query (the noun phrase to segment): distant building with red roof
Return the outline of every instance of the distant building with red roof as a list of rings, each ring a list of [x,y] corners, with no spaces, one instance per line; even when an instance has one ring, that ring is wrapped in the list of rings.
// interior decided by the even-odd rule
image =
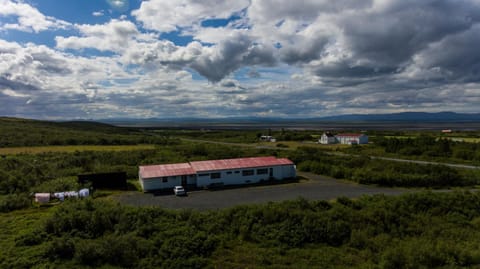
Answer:
[[[169,189],[179,185],[186,187],[205,187],[223,185],[236,185],[254,183],[264,180],[274,179],[279,180],[288,178],[292,178],[296,176],[296,168],[293,162],[285,158],[271,157],[257,157],[215,160],[197,161],[186,163],[167,164],[139,166],[139,180],[144,192],[165,189]]]
[[[338,143],[343,144],[350,144],[348,145],[357,144],[368,144],[368,136],[364,134],[348,133],[333,135],[332,134],[327,132],[323,134],[319,140],[319,143],[324,144],[334,144]]]

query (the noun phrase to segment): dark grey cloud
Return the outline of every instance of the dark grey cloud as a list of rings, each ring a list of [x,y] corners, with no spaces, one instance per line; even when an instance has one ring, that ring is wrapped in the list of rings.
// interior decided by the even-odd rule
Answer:
[[[391,74],[396,72],[397,69],[394,67],[384,67],[372,65],[358,65],[356,66],[352,64],[344,61],[332,64],[328,64],[315,67],[314,71],[316,75],[324,77],[333,77],[338,78],[345,77],[352,78],[375,77]]]
[[[455,36],[466,38],[462,33],[468,32],[475,24],[480,22],[480,5],[474,1],[435,1],[407,1],[403,5],[400,1],[384,8],[373,9],[372,11],[363,11],[346,16],[338,17],[335,21],[335,25],[343,30],[344,43],[349,57],[338,62],[334,61],[317,68],[315,72],[318,76],[337,77],[356,77],[377,76],[383,73],[388,75],[394,72],[402,72],[404,67],[412,62],[415,56],[429,49],[437,43]],[[471,38],[464,42],[470,42],[470,46],[460,46],[452,48],[456,54],[464,54],[463,50],[471,51],[470,47],[480,44],[477,39]],[[465,68],[474,67],[470,64],[466,63],[470,58],[457,59]],[[429,55],[433,62],[437,58],[444,58],[443,53]],[[466,69],[462,71],[470,72],[471,70]]]
[[[63,75],[68,75],[72,74],[72,71],[69,66],[64,60],[56,58],[54,55],[50,55],[44,52],[34,52],[31,54],[32,60],[32,61],[41,63],[38,67],[38,69],[47,73]]]
[[[338,0],[334,1],[328,0],[300,0],[296,1],[286,0],[261,0],[259,1],[252,1],[248,11],[250,16],[259,21],[268,23],[272,22],[276,24],[281,23],[283,19],[291,19],[305,21],[313,21],[321,14],[328,13],[336,13],[347,10],[356,10],[370,7],[372,3],[372,0],[357,1],[358,0]]]
[[[423,51],[419,56],[419,60],[414,64],[426,72],[431,71],[437,75],[429,79],[444,83],[449,82],[480,82],[480,51],[478,48],[480,45],[480,24],[477,24],[469,30],[458,34],[449,36],[436,44]]]
[[[374,59],[388,62],[398,63],[408,59],[417,52],[433,42],[439,41],[446,36],[464,31],[470,28],[480,17],[474,14],[480,11],[478,7],[465,8],[461,6],[459,7],[448,1],[435,1],[428,4],[422,4],[414,5],[392,12],[372,14],[374,15],[367,14],[353,19],[358,19],[364,23],[360,24],[350,19],[345,26],[346,31],[345,33],[351,42],[353,50],[357,53]]]
[[[293,45],[288,46],[287,48],[282,48],[280,52],[280,57],[281,61],[290,64],[296,64],[307,63],[314,60],[319,59],[325,47],[329,41],[327,37],[312,37],[308,40],[302,40],[301,42],[297,42]]]
[[[196,59],[191,65],[192,68],[212,82],[217,82],[221,80],[226,76],[239,68],[243,66],[253,66],[258,65],[273,66],[276,62],[272,49],[255,43],[251,38],[246,35],[238,34],[230,39],[224,41],[214,48],[213,52],[210,54],[205,54]]]
[[[16,79],[14,80],[10,79],[11,75],[7,74],[3,74],[5,75],[0,76],[0,88],[4,88],[13,90],[13,91],[22,93],[29,92],[40,91],[40,88],[25,81],[20,81]]]
[[[234,87],[236,87],[237,86],[235,82],[231,81],[225,81],[221,83],[221,86],[229,88]]]

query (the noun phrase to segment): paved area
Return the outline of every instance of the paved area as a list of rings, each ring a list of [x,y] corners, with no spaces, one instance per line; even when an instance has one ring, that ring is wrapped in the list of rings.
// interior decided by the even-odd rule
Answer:
[[[396,189],[362,185],[343,181],[309,173],[299,173],[299,175],[308,179],[293,183],[289,183],[273,185],[242,187],[233,189],[211,190],[202,190],[189,192],[187,197],[177,197],[172,194],[158,195],[135,192],[130,192],[115,196],[115,199],[125,204],[137,206],[160,206],[165,208],[178,209],[188,208],[201,210],[218,209],[230,207],[241,204],[264,203],[271,201],[276,201],[289,200],[301,197],[311,200],[330,200],[342,196],[353,198],[359,197],[363,195],[382,194],[391,195],[396,195],[410,191],[405,189]]]

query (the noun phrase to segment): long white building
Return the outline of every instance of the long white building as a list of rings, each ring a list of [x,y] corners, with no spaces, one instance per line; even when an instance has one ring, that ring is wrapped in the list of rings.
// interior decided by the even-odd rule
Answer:
[[[322,135],[318,142],[321,144],[334,144],[338,143],[343,144],[350,144],[348,145],[357,144],[368,144],[368,136],[364,134],[361,134],[349,133],[333,135],[333,134],[327,132]]]
[[[202,161],[198,161],[187,163],[166,164],[142,166],[139,167],[139,180],[142,187],[145,192],[172,188],[179,185],[186,187],[196,187],[200,188],[224,185],[235,185],[255,183],[265,180],[273,179],[278,180],[296,177],[296,168],[293,162],[285,158],[267,157],[253,157],[251,158],[244,158]]]
[[[356,144],[368,144],[368,136],[364,134],[344,133],[346,134],[337,134],[335,137],[340,144],[351,144],[349,145]]]

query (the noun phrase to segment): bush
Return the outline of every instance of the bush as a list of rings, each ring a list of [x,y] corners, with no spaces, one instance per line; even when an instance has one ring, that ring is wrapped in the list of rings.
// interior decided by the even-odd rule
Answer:
[[[75,253],[75,246],[74,242],[71,238],[65,237],[59,237],[61,238],[56,238],[51,241],[48,245],[45,251],[45,256],[51,260],[53,260],[64,259],[64,260],[73,258],[73,257]]]
[[[9,212],[15,210],[26,208],[31,206],[31,199],[28,194],[22,193],[20,194],[12,194],[0,196],[0,212]]]

